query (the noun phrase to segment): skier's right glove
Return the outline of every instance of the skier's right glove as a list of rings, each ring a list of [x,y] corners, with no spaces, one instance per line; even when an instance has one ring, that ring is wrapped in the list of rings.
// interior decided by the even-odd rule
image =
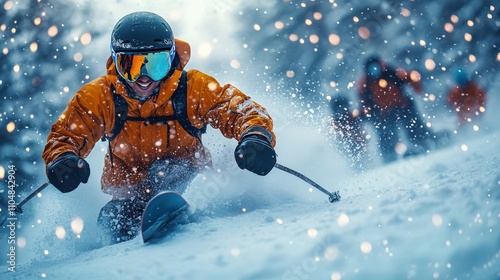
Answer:
[[[90,168],[88,163],[83,159],[72,153],[65,153],[60,156],[53,162],[49,164],[47,168],[47,172],[48,178],[51,184],[55,186],[58,190],[64,193],[70,192],[74,190],[78,187],[80,183],[87,183],[90,173]]]

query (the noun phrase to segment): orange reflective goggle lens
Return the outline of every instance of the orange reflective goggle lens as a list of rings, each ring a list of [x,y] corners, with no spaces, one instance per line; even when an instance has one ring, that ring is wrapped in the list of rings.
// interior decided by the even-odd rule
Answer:
[[[169,71],[175,54],[175,48],[169,51],[150,53],[143,54],[129,53],[118,53],[112,52],[113,59],[118,73],[126,80],[130,82],[135,82],[142,76],[149,76],[153,81],[158,81],[165,77]]]

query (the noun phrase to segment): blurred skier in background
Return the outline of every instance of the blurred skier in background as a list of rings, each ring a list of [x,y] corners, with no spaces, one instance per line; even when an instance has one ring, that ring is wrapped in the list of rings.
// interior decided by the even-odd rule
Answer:
[[[473,80],[469,78],[465,70],[460,68],[461,69],[455,69],[454,76],[455,85],[449,90],[447,98],[448,103],[453,109],[457,113],[458,123],[460,125],[479,119],[485,111],[486,95],[486,91],[482,88]]]
[[[101,209],[97,222],[113,243],[129,240],[138,234],[142,213],[148,201],[160,191],[170,190],[182,193],[194,177],[201,171],[211,166],[210,154],[202,143],[201,135],[208,124],[217,129],[226,137],[236,139],[238,143],[234,154],[237,165],[259,175],[266,175],[271,171],[276,162],[273,122],[266,110],[232,85],[221,85],[215,78],[196,70],[183,70],[190,58],[190,44],[175,38],[169,24],[160,16],[147,12],[136,12],[125,16],[117,22],[111,33],[111,54],[106,65],[107,73],[83,86],[75,95],[50,131],[43,154],[49,181],[63,193],[74,191],[81,183],[87,183],[90,173],[90,165],[84,160],[99,140],[108,140],[109,150],[106,156],[101,182],[102,191],[111,195],[113,199]]]
[[[416,93],[420,94],[422,90],[419,73],[415,71],[410,72],[401,68],[396,69],[388,65],[381,59],[377,56],[372,56],[365,61],[364,68],[364,75],[361,79],[358,85],[359,100],[361,105],[360,114],[364,122],[371,123],[374,127],[377,134],[377,138],[382,158],[385,163],[395,161],[399,155],[404,156],[416,155],[426,153],[431,147],[435,137],[432,131],[427,128],[425,123],[419,115],[416,105],[411,97],[406,94],[404,89],[405,85],[411,86]]]
[[[335,95],[330,102],[330,108],[332,112],[332,118],[328,128],[328,133],[331,137],[335,146],[338,150],[347,160],[352,168],[357,171],[362,171],[366,169],[368,163],[366,135],[362,129],[358,110],[352,110],[351,107],[349,98],[343,95]]]

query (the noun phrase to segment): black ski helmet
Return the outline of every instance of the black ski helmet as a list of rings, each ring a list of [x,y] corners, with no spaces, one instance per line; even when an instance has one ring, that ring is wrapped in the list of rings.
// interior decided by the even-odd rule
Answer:
[[[142,11],[129,14],[120,19],[113,28],[111,35],[111,49],[115,52],[141,52],[170,50],[174,44],[174,37],[173,32],[169,24],[160,16],[154,13]]]

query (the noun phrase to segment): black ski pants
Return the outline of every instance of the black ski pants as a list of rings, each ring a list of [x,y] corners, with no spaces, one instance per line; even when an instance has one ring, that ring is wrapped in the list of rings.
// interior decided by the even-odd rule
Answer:
[[[402,136],[405,136],[409,143],[407,146],[409,150],[418,151],[423,153],[431,147],[429,141],[433,141],[434,135],[430,129],[428,129],[424,121],[419,115],[416,107],[414,103],[410,103],[410,105],[400,108],[396,108],[384,113],[375,114],[374,121],[374,126],[378,137],[377,137],[382,158],[385,163],[391,162],[397,159],[398,157],[395,147],[398,142],[404,142]]]
[[[152,164],[148,172],[147,178],[145,186],[139,186],[137,194],[133,197],[121,199],[111,200],[102,208],[98,217],[98,224],[103,233],[104,243],[112,244],[129,240],[133,238],[139,233],[142,214],[149,200],[155,195],[162,191],[168,190],[183,193],[191,181],[195,178],[198,173],[198,169],[189,162],[184,160],[169,159],[167,160],[159,160]]]

